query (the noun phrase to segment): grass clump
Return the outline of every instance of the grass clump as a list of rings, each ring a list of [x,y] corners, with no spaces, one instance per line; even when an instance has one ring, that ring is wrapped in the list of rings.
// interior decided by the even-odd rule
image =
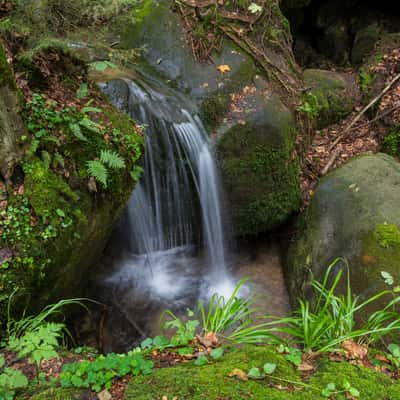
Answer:
[[[279,325],[274,331],[290,335],[295,343],[302,346],[305,351],[326,352],[336,350],[345,340],[354,340],[361,344],[369,345],[376,342],[386,336],[400,331],[400,316],[395,307],[400,301],[398,294],[389,290],[382,291],[362,301],[358,296],[354,294],[351,287],[349,269],[345,262],[345,269],[347,273],[347,282],[345,294],[336,294],[343,275],[342,268],[334,274],[335,268],[341,260],[335,260],[328,268],[322,281],[312,280],[311,285],[314,296],[313,300],[299,300],[299,307],[292,316],[285,318],[278,318],[275,323]],[[386,305],[365,318],[365,311],[377,301],[388,298]],[[358,320],[366,320],[360,326],[356,326]]]

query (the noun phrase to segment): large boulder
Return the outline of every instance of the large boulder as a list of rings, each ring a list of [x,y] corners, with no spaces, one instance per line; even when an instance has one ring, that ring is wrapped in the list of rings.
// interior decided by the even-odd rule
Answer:
[[[138,69],[145,74],[156,74],[167,83],[190,95],[197,105],[203,122],[209,132],[217,134],[219,142],[218,147],[227,197],[232,207],[237,235],[258,234],[274,227],[285,220],[293,212],[300,208],[299,165],[294,148],[296,132],[292,110],[283,104],[284,97],[279,95],[274,82],[266,78],[268,73],[259,69],[253,58],[225,36],[222,42],[221,50],[212,54],[213,63],[199,63],[194,58],[182,17],[172,10],[170,1],[143,0],[134,12],[135,23],[123,33],[122,45],[129,48],[144,47],[143,57],[138,63]],[[274,34],[277,41],[288,23],[278,8],[271,6],[271,18],[275,21],[274,32],[271,27],[265,27],[265,36]],[[274,46],[269,55],[274,65],[294,76],[293,68],[294,62],[278,51],[279,46]]]
[[[242,236],[253,235],[272,229],[284,221],[294,212],[300,208],[302,198],[299,186],[299,168],[294,147],[294,140],[296,133],[296,127],[292,114],[283,104],[277,96],[263,91],[258,88],[251,96],[251,100],[258,100],[251,103],[254,111],[242,121],[234,123],[224,134],[218,144],[218,150],[221,160],[222,175],[228,192],[235,229],[238,235]]]
[[[360,92],[357,84],[357,80],[355,74],[349,73],[343,73],[325,70],[315,69],[308,69],[304,71],[304,79],[308,91],[304,96],[304,102],[308,102],[313,109],[318,128],[323,128],[331,124],[339,122],[352,111],[360,96]]]
[[[381,276],[381,271],[386,271],[393,276],[395,283],[400,283],[400,210],[398,204],[400,193],[400,164],[390,156],[382,154],[360,156],[322,179],[316,191],[309,208],[299,223],[297,238],[290,248],[286,268],[286,274],[289,291],[293,300],[307,294],[311,275],[318,279],[322,278],[327,268],[336,258],[343,257],[348,261],[353,291],[363,298],[388,288]],[[337,267],[343,267],[343,263],[339,263]]]
[[[0,181],[0,331],[7,319],[7,303],[13,292],[12,315],[17,317],[19,311],[32,312],[58,299],[82,295],[88,282],[89,270],[98,261],[114,226],[129,199],[137,178],[130,174],[138,167],[142,150],[143,138],[141,131],[129,117],[120,113],[104,98],[94,84],[82,81],[86,75],[85,66],[67,54],[43,51],[38,60],[46,59],[51,79],[41,78],[40,87],[25,82],[36,94],[32,96],[30,91],[18,92],[12,69],[5,58],[3,49],[0,44],[0,166],[5,166]],[[112,160],[105,162],[102,153],[106,152]],[[115,169],[110,163],[122,164],[124,168]],[[61,60],[62,75],[58,69],[57,60]],[[94,107],[84,109],[89,100]],[[8,71],[5,81],[3,71]],[[86,90],[79,95],[82,87]],[[61,77],[66,80],[61,81],[56,78]],[[8,173],[12,166],[13,174]],[[62,86],[67,81],[68,87]]]

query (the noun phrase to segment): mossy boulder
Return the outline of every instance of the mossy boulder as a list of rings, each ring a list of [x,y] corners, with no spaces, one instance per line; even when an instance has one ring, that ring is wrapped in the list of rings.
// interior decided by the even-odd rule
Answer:
[[[25,308],[28,313],[35,312],[45,305],[63,298],[82,296],[88,280],[89,272],[100,256],[115,224],[127,203],[136,182],[131,172],[138,168],[143,148],[143,134],[132,119],[117,111],[106,99],[95,85],[76,74],[76,59],[71,59],[64,66],[62,75],[53,73],[51,83],[58,88],[56,93],[44,81],[38,86],[29,87],[35,94],[26,98],[17,93],[15,81],[8,82],[5,88],[18,98],[18,107],[11,109],[2,106],[3,97],[0,98],[0,116],[12,114],[22,129],[17,131],[21,152],[15,157],[9,152],[3,135],[14,135],[13,124],[1,124],[3,138],[0,142],[0,165],[11,155],[15,173],[0,180],[0,332],[7,320],[7,302],[13,292],[12,312],[15,319]],[[124,167],[116,169],[103,160],[103,152],[110,154]],[[53,72],[58,65],[52,65],[50,55],[48,65],[49,71]],[[90,162],[97,166],[97,172],[89,169]],[[82,99],[78,94],[83,86],[86,90]],[[85,67],[81,64],[77,70],[85,72]],[[62,82],[56,79],[62,76]]]
[[[248,346],[224,355],[220,360],[201,367],[191,364],[182,364],[175,367],[158,369],[152,375],[133,378],[129,385],[125,394],[125,400],[149,400],[160,399],[164,396],[169,399],[216,400],[224,399],[237,400],[251,399],[258,400],[294,400],[325,399],[322,392],[326,385],[333,382],[338,388],[342,388],[343,382],[347,381],[360,392],[360,398],[364,400],[392,400],[400,397],[400,384],[394,382],[382,373],[374,370],[345,363],[336,363],[321,359],[316,372],[303,384],[299,373],[292,364],[285,360],[284,356],[276,353],[276,348]],[[276,371],[270,376],[263,379],[240,379],[240,374],[246,374],[252,368],[258,368],[261,372],[265,363],[271,363],[276,364]],[[286,390],[282,389],[291,383],[299,390]],[[346,400],[346,393],[335,395],[338,400]]]
[[[382,33],[382,29],[378,23],[373,23],[357,31],[354,41],[351,53],[351,60],[353,64],[359,65],[363,62],[365,58],[373,52],[374,48]]]
[[[296,133],[294,119],[291,113],[276,96],[259,88],[246,101],[251,102],[253,112],[248,113],[243,121],[236,122],[226,130],[218,144],[218,151],[221,162],[222,175],[231,208],[236,234],[240,236],[255,235],[272,229],[287,219],[291,214],[299,209],[301,204],[301,197],[299,179],[299,164],[294,148],[294,140]]]
[[[382,270],[392,274],[395,283],[400,282],[400,214],[398,203],[400,192],[400,164],[390,156],[382,154],[360,156],[333,172],[321,180],[309,207],[305,214],[300,218],[296,240],[290,247],[286,268],[286,274],[289,291],[293,300],[305,295],[308,291],[311,274],[317,279],[321,279],[329,265],[336,259],[342,257],[348,261],[351,282],[354,292],[364,298],[377,292],[388,288],[381,275]],[[342,268],[344,263],[338,263],[336,268]]]
[[[306,86],[309,90],[303,97],[303,103],[308,102],[314,109],[317,122],[318,128],[322,128],[341,120],[351,112],[359,96],[359,91],[354,74],[341,73],[324,70],[314,69],[308,69],[304,71],[304,78]]]

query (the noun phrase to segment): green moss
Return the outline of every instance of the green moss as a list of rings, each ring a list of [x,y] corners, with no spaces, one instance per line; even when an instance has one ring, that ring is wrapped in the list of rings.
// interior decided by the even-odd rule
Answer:
[[[73,389],[69,389],[53,388],[44,391],[31,397],[30,396],[30,400],[82,400],[88,398],[89,394],[81,390]]]
[[[41,160],[37,160],[32,162],[27,170],[25,181],[25,192],[37,216],[45,219],[54,216],[57,209],[65,210],[70,208],[73,203],[78,201],[79,197],[61,177],[50,170],[48,166]]]
[[[230,199],[232,212],[237,234],[241,236],[258,234],[274,228],[285,220],[300,207],[301,201],[299,178],[299,166],[297,158],[293,158],[294,144],[294,128],[290,115],[282,109],[280,105],[272,100],[262,112],[263,120],[259,121],[248,122],[244,125],[238,124],[225,133],[218,146],[222,161],[222,171],[227,193]]]
[[[399,157],[400,155],[400,126],[398,126],[393,129],[384,137],[383,146],[383,150],[387,153],[395,157]]]
[[[15,84],[13,74],[10,66],[7,61],[7,57],[3,46],[1,40],[0,41],[0,87],[7,85],[13,88],[15,88]]]
[[[304,76],[306,83],[311,89],[307,96],[311,96],[315,99],[313,103],[315,111],[312,116],[313,119],[316,119],[318,128],[320,129],[334,123],[338,122],[351,112],[354,102],[352,93],[347,93],[348,85],[343,77],[338,74],[329,71],[309,69],[305,71]],[[305,101],[310,101],[306,97]]]
[[[399,246],[400,244],[400,231],[397,225],[393,224],[377,224],[375,230],[374,235],[376,239],[381,246],[385,248]]]
[[[329,383],[335,383],[339,388],[344,380],[348,380],[361,394],[360,398],[368,400],[392,400],[397,397],[389,397],[394,393],[399,393],[400,384],[395,384],[386,376],[373,370],[342,363],[334,363],[326,361],[322,361],[315,375],[303,387],[299,374],[292,365],[288,362],[272,348],[264,347],[252,347],[248,346],[241,350],[234,351],[215,363],[200,367],[189,364],[157,370],[151,376],[136,377],[131,381],[125,395],[126,400],[161,400],[162,397],[197,400],[219,400],[223,399],[236,400],[252,399],[257,400],[283,400],[290,399],[297,400],[324,399],[321,393],[323,388]],[[235,369],[239,369],[247,373],[252,366],[261,369],[266,362],[276,364],[277,368],[272,376],[278,379],[269,378],[244,381],[228,375]],[[291,391],[277,389],[276,385],[291,386],[286,381],[292,381],[297,390]],[[346,395],[337,395],[335,400],[344,400]],[[279,381],[279,377],[285,381]]]
[[[213,93],[203,100],[200,109],[200,115],[206,127],[210,130],[215,129],[219,124],[229,109],[231,102],[231,94],[238,92],[246,85],[247,85],[251,82],[257,71],[256,67],[251,59],[249,59],[244,63],[243,63],[236,73],[235,73],[224,82],[224,87]]]

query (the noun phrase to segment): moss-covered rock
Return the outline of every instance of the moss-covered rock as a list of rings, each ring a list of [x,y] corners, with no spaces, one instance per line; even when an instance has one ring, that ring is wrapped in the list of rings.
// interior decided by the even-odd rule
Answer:
[[[260,100],[252,104],[253,112],[248,114],[243,122],[236,123],[225,132],[218,144],[218,151],[220,156],[223,178],[230,203],[235,227],[237,235],[255,235],[273,228],[287,219],[291,214],[299,209],[301,202],[301,197],[299,179],[299,165],[294,149],[295,126],[292,114],[285,107],[276,96],[257,93],[251,96],[251,100]]]
[[[339,121],[351,112],[359,96],[359,93],[354,74],[347,74],[315,69],[309,69],[304,71],[304,77],[306,85],[310,90],[304,96],[303,103],[309,102],[311,107],[315,109],[314,115],[317,121],[318,128],[322,128]]]
[[[133,172],[138,168],[143,148],[143,135],[133,120],[117,111],[92,83],[83,81],[77,70],[85,75],[85,68],[72,57],[62,64],[62,74],[57,63],[62,57],[69,58],[68,54],[57,54],[53,48],[49,53],[41,53],[40,61],[46,58],[52,84],[57,87],[56,94],[47,84],[50,80],[28,82],[32,91],[42,91],[24,99],[20,95],[18,104],[23,103],[22,119],[17,108],[10,110],[20,118],[21,129],[18,133],[22,144],[20,157],[12,157],[16,172],[5,182],[1,182],[0,229],[0,328],[4,327],[8,297],[16,290],[18,294],[13,299],[13,314],[16,318],[19,312],[26,308],[28,313],[58,299],[82,295],[88,280],[88,269],[94,265],[104,248],[114,224],[118,219],[130,196],[136,182]],[[118,158],[123,168],[114,168],[102,159],[101,152],[107,152]],[[7,160],[3,155],[7,145],[0,141],[0,162]],[[100,167],[100,174],[89,170],[89,162]],[[4,111],[0,97],[0,113]],[[11,87],[15,90],[15,82],[5,87]],[[106,173],[105,178],[100,177],[104,169]],[[31,63],[38,62],[34,56]]]
[[[361,29],[356,33],[352,50],[351,55],[351,59],[352,63],[358,65],[362,63],[367,56],[371,54],[374,48],[382,33],[382,29],[378,23],[373,23]]]
[[[381,271],[388,271],[393,277],[395,282],[400,282],[400,243],[399,239],[400,215],[398,204],[400,192],[400,165],[395,159],[383,154],[363,156],[353,160],[321,180],[308,210],[301,218],[297,237],[289,252],[286,273],[289,291],[293,300],[306,294],[311,272],[318,280],[322,277],[328,266],[338,257],[344,257],[348,261],[353,291],[363,298],[388,288],[381,276]],[[338,264],[338,268],[344,264]]]
[[[291,399],[296,400],[323,399],[322,390],[330,383],[335,383],[337,387],[341,389],[344,381],[347,381],[360,392],[360,398],[364,400],[390,400],[397,399],[400,393],[400,384],[392,382],[390,378],[374,370],[343,363],[337,363],[321,360],[316,372],[309,381],[302,382],[300,375],[295,368],[272,348],[266,347],[249,347],[224,355],[222,359],[214,363],[200,367],[189,364],[157,370],[151,375],[133,378],[125,394],[126,400],[149,400],[160,399],[164,396],[169,398],[200,400],[206,399],[213,400],[227,399],[236,400],[252,399],[257,400],[282,400]],[[273,363],[277,366],[275,372],[269,377],[257,380],[242,380],[234,376],[230,376],[235,369],[247,373],[251,368],[255,367],[262,371],[264,363]],[[346,400],[346,394],[342,393],[334,396],[338,400]],[[285,390],[281,387],[294,386],[299,390]]]

